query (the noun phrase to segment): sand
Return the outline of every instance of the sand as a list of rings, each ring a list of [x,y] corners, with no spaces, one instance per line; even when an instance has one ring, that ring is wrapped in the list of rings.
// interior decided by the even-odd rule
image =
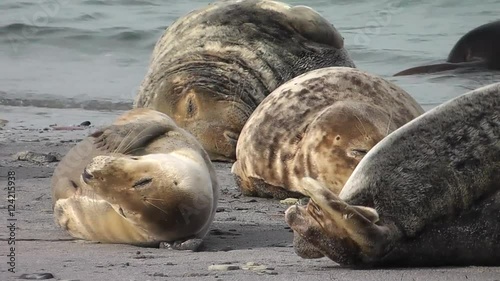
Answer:
[[[41,273],[51,273],[55,280],[265,280],[484,280],[500,280],[500,267],[471,267],[359,270],[340,267],[329,259],[304,260],[295,254],[292,245],[292,233],[284,221],[284,211],[288,207],[275,200],[245,197],[240,194],[230,173],[230,164],[216,163],[222,194],[216,216],[210,232],[206,239],[203,251],[193,253],[115,244],[101,244],[74,240],[55,225],[51,208],[50,181],[57,162],[43,163],[16,160],[12,156],[19,152],[30,151],[63,155],[79,140],[90,132],[93,128],[77,131],[55,131],[42,124],[27,127],[11,120],[0,132],[0,184],[1,188],[0,217],[4,226],[0,232],[0,249],[1,255],[0,280],[16,280],[24,274]],[[15,264],[8,265],[10,251],[8,221],[7,175],[10,170],[15,172],[16,197],[14,214],[15,222]],[[250,262],[262,265],[266,270],[249,270],[244,267]],[[229,265],[232,270],[209,270],[210,265]],[[98,123],[105,123],[119,112],[100,119]],[[7,270],[15,265],[15,274]]]

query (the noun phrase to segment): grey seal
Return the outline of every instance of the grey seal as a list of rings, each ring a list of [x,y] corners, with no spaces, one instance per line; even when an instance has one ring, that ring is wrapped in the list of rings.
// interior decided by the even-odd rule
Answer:
[[[358,163],[371,148],[391,132],[425,112],[414,98],[398,86],[382,78],[354,68],[342,67],[329,67],[310,71],[290,80],[271,93],[255,110],[243,128],[237,144],[236,155],[237,159],[232,168],[232,172],[243,194],[248,196],[269,197],[280,199],[291,197],[303,197],[300,181],[303,177],[313,177],[326,184],[337,195]]]
[[[133,109],[118,117],[113,124],[98,130],[80,142],[67,153],[56,168],[52,180],[52,197],[56,223],[76,238],[107,243],[121,243],[145,246],[162,246],[182,250],[195,250],[199,248],[214,218],[219,192],[219,187],[214,169],[208,155],[194,137],[176,125],[171,118],[164,114],[150,109]]]
[[[470,31],[460,38],[450,52],[445,63],[434,64],[415,67],[398,72],[393,76],[398,76],[437,72],[469,67],[482,68],[496,70],[500,70],[500,19],[480,26]]]
[[[203,146],[212,160],[233,162],[235,158],[235,148],[241,129],[257,105],[271,92],[286,81],[310,70],[330,66],[356,67],[344,46],[344,40],[335,27],[314,10],[305,6],[291,6],[282,2],[264,0],[228,1],[217,1],[207,6],[196,10],[176,20],[164,33],[154,48],[149,68],[134,102],[134,107],[148,107],[162,112],[172,117],[177,124],[195,136]]]
[[[301,184],[311,198],[307,206],[292,206],[286,212],[286,220],[295,233],[295,249],[300,256],[313,258],[325,256],[342,265],[357,266],[429,266],[500,265],[500,159],[500,82],[474,90],[451,100],[429,111],[398,129],[379,142],[359,163],[338,196],[321,183],[311,178],[304,178]]]

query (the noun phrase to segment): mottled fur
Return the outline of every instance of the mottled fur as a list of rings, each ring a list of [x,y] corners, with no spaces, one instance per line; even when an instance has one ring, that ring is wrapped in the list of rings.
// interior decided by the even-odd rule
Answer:
[[[365,153],[388,134],[424,112],[415,100],[402,89],[383,79],[354,68],[338,67],[331,67],[312,71],[294,78],[278,88],[265,99],[252,114],[242,131],[237,146],[237,159],[232,168],[241,189],[246,195],[278,198],[299,196],[301,191],[299,180],[307,176],[314,177],[328,185],[331,190],[338,194],[351,173]]]
[[[259,103],[275,88],[292,78],[310,70],[333,65],[355,67],[348,53],[343,47],[343,39],[333,26],[312,9],[302,6],[292,7],[280,2],[264,0],[251,0],[241,1],[232,0],[215,2],[201,9],[192,12],[174,22],[158,41],[154,49],[148,73],[144,79],[134,103],[134,107],[150,107],[165,113],[172,117],[176,123],[190,132],[200,141],[212,160],[234,161],[236,142],[241,129],[249,116]]]
[[[376,145],[359,164],[338,196],[319,183],[310,179],[303,182],[304,187],[312,197],[311,204],[305,208],[297,206],[289,208],[286,217],[287,221],[300,237],[295,240],[305,239],[310,246],[307,252],[302,240],[298,248],[303,253],[316,252],[310,257],[317,257],[319,252],[339,263],[360,266],[389,266],[500,265],[500,82],[471,91],[431,110],[395,131]],[[363,215],[367,208],[379,216],[377,220],[370,219],[373,215]]]
[[[139,245],[157,245],[161,242],[175,242],[180,243],[196,239],[201,240],[206,234],[214,216],[218,198],[218,184],[212,164],[208,156],[196,139],[184,130],[179,128],[168,115],[149,109],[134,109],[120,116],[112,125],[97,131],[70,150],[57,167],[52,178],[52,196],[56,223],[77,238],[108,243],[127,243]],[[137,187],[136,183],[150,178],[152,180]]]

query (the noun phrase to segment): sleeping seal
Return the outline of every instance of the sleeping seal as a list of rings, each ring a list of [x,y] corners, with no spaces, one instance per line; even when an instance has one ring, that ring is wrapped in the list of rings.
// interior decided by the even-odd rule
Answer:
[[[424,112],[417,102],[406,92],[391,82],[357,69],[344,67],[329,67],[308,72],[285,83],[270,94],[256,109],[243,128],[237,145],[236,154],[237,161],[233,164],[232,171],[240,188],[245,195],[283,199],[287,197],[302,197],[300,181],[305,176],[313,177],[326,184],[332,192],[338,194],[357,164],[371,148],[388,134]]]
[[[356,67],[345,48],[343,38],[333,25],[312,9],[305,6],[291,6],[277,1],[259,0],[229,0],[215,2],[178,19],[167,29],[154,48],[149,68],[134,102],[134,107],[145,107],[155,109],[171,116],[178,125],[188,131],[196,137],[213,160],[233,162],[235,158],[235,148],[241,129],[257,105],[271,92],[280,85],[292,78],[310,70],[330,66]]]
[[[393,76],[398,76],[437,72],[466,67],[479,67],[496,70],[500,70],[500,19],[480,26],[466,33],[455,45],[449,54],[446,63],[427,65],[411,68],[397,73]]]
[[[332,192],[323,184],[311,178],[302,179],[302,187],[311,198],[307,206],[292,206],[286,212],[286,221],[294,231],[296,252],[303,257],[315,258],[323,255],[342,265],[361,266],[427,266],[500,265],[500,119],[500,82],[464,94],[429,111],[390,134],[369,151],[353,172],[339,195]]]
[[[112,125],[97,131],[74,147],[68,152],[56,168],[52,180],[52,193],[54,213],[57,224],[69,232],[73,237],[106,243],[124,243],[148,246],[157,246],[161,244],[169,248],[194,250],[199,247],[214,217],[218,197],[219,187],[212,164],[207,154],[193,136],[181,129],[165,114],[148,109],[134,109],[119,117]]]

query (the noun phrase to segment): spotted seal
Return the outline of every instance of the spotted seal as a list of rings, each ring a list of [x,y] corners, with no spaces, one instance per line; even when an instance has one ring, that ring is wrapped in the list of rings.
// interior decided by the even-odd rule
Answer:
[[[134,107],[145,107],[155,109],[171,116],[178,125],[193,134],[203,146],[212,160],[233,162],[235,158],[235,148],[241,129],[257,105],[271,92],[280,85],[294,77],[310,70],[330,66],[356,67],[344,46],[344,40],[335,27],[314,10],[305,6],[291,6],[281,2],[265,0],[229,0],[216,2],[194,11],[176,20],[164,33],[155,46],[148,71],[141,85],[134,102]]]
[[[300,256],[311,258],[325,256],[342,265],[359,266],[429,266],[500,265],[500,144],[500,82],[468,92],[429,111],[393,132],[373,147],[355,169],[338,196],[326,186],[310,177],[302,180],[302,187],[311,198],[307,206],[292,206],[286,212],[286,220],[295,233],[295,249]]]
[[[157,246],[161,243],[166,247],[195,250],[199,247],[213,219],[219,194],[219,187],[212,164],[207,154],[193,136],[176,125],[174,121],[165,114],[149,109],[133,109],[120,116],[113,124],[98,130],[71,149],[57,166],[52,179],[52,193],[54,213],[57,224],[69,232],[73,237],[106,243],[124,243],[148,246]]]
[[[500,70],[500,19],[480,26],[470,31],[460,38],[450,52],[448,57],[446,63],[427,65],[415,67],[398,72],[393,76],[398,76],[437,72],[466,67],[480,67],[488,69]]]
[[[371,148],[388,134],[424,112],[420,106],[407,92],[390,82],[381,78],[355,68],[341,67],[329,67],[311,71],[292,79],[275,90],[259,105],[243,128],[237,146],[237,161],[233,164],[232,171],[243,193],[250,196],[271,197],[282,199],[286,197],[301,197],[301,188],[299,182],[301,178],[308,176],[316,178],[327,185],[334,193],[338,194],[356,165]]]

